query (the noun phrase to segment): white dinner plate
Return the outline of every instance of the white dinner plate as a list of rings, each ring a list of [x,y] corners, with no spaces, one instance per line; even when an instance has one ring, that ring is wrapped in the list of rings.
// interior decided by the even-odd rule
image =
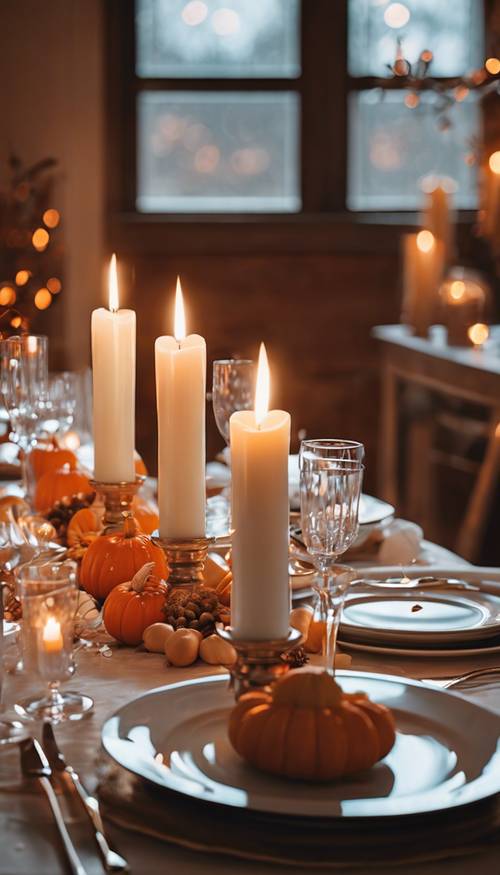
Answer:
[[[429,647],[433,645],[450,646],[494,638],[500,634],[500,599],[484,593],[470,591],[418,590],[370,591],[368,587],[351,587],[344,606],[341,624],[343,638],[360,643],[382,644],[419,647]]]
[[[440,658],[478,656],[500,654],[500,644],[461,648],[435,647],[434,649],[430,648],[409,648],[395,645],[393,646],[385,646],[382,644],[374,644],[354,642],[343,639],[340,636],[339,643],[343,650],[351,650],[361,652],[372,653],[380,656],[385,655],[396,656],[423,657]]]
[[[500,718],[492,712],[453,694],[402,678],[361,672],[341,671],[336,674],[347,692],[363,689],[374,700],[392,708],[397,724],[397,741],[391,753],[373,768],[348,779],[325,784],[286,780],[264,774],[244,763],[231,747],[227,735],[228,716],[234,701],[225,675],[184,681],[152,691],[122,707],[103,725],[102,736],[104,748],[121,766],[163,788],[207,802],[281,815],[339,818],[364,818],[421,814],[465,805],[500,793],[500,753],[499,746]]]

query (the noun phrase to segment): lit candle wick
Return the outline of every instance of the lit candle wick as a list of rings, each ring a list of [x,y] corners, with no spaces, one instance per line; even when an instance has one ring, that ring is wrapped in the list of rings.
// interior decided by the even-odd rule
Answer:
[[[58,620],[54,617],[50,615],[43,629],[42,637],[44,649],[48,653],[53,653],[61,651],[63,648],[63,638],[61,632],[61,626]]]
[[[117,274],[116,255],[113,253],[111,257],[109,269],[109,280],[108,284],[109,300],[109,309],[112,313],[116,313],[119,308],[118,281]]]
[[[269,410],[270,382],[270,374],[265,345],[261,342],[259,353],[256,388],[255,399],[255,422],[259,430]]]
[[[175,301],[174,330],[174,336],[178,344],[179,349],[181,349],[181,342],[186,336],[186,330],[185,313],[183,299],[182,289],[179,276],[177,277]]]

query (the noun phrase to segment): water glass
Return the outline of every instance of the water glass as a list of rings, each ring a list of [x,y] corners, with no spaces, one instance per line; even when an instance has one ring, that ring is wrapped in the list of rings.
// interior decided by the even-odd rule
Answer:
[[[33,447],[43,430],[43,424],[47,410],[48,394],[48,339],[44,336],[34,335],[12,336],[0,342],[0,390],[10,421],[12,431],[11,438],[22,449],[22,474],[25,491],[28,492],[25,459],[26,453]]]
[[[333,674],[337,632],[346,592],[352,576],[347,569],[337,574],[334,567],[337,560],[355,541],[359,527],[359,504],[364,469],[362,463],[364,452],[363,445],[356,442],[333,440],[302,441],[299,456],[302,536],[307,549],[321,576],[321,582],[316,587],[315,613],[324,623],[323,655],[326,669]]]
[[[45,432],[51,436],[62,436],[70,429],[73,424],[77,399],[77,375],[71,372],[65,371],[51,374],[49,378],[48,401],[44,427]]]
[[[50,720],[55,723],[66,719],[78,720],[94,706],[90,697],[74,692],[60,692],[60,684],[74,673],[73,651],[75,616],[78,602],[77,567],[73,561],[67,560],[60,563],[31,564],[20,569],[17,575],[18,589],[23,609],[22,642],[24,671],[34,673],[48,685],[48,694],[40,698],[28,699],[15,705],[16,712],[26,718]]]
[[[10,743],[17,743],[25,737],[27,733],[22,724],[17,721],[10,720],[3,718],[3,700],[2,695],[4,687],[4,682],[7,670],[5,653],[6,647],[6,639],[8,634],[15,635],[14,629],[8,632],[8,625],[4,620],[2,589],[0,585],[0,746]]]
[[[229,423],[231,415],[236,411],[252,409],[254,404],[255,378],[253,361],[244,359],[214,360],[213,370],[212,402],[216,424],[221,435],[229,447],[230,440],[230,432]]]

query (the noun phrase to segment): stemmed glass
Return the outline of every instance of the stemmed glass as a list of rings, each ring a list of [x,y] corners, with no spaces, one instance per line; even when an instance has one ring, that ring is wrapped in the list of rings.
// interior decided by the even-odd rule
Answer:
[[[16,743],[23,739],[27,734],[25,728],[20,722],[6,719],[3,717],[2,700],[3,680],[6,673],[6,667],[4,654],[5,646],[5,631],[2,590],[0,586],[0,746],[10,743]],[[14,631],[11,632],[14,636]]]
[[[42,430],[47,407],[48,395],[48,340],[46,336],[32,335],[12,336],[0,342],[0,389],[10,420],[12,431],[12,438],[22,450],[21,464],[23,487],[28,494],[26,455],[34,445]]]
[[[233,413],[240,410],[248,410],[253,408],[255,389],[255,374],[253,361],[245,359],[227,359],[213,361],[212,404],[217,427],[227,446],[230,446],[230,418]],[[207,518],[209,526],[214,533],[222,533],[230,527],[230,498],[229,489],[225,489],[221,496],[216,496],[208,501],[208,508],[209,512]],[[214,517],[218,518],[214,529]]]
[[[317,594],[314,614],[324,623],[323,654],[325,669],[333,674],[337,633],[344,599],[351,577],[348,568],[336,574],[334,568],[336,561],[351,545],[357,536],[359,525],[358,514],[363,475],[364,446],[357,442],[331,439],[302,441],[299,455],[302,538],[321,577],[321,582],[314,587]]]
[[[77,386],[77,375],[71,372],[65,371],[56,373],[51,373],[49,379],[47,411],[44,422],[44,429],[49,435],[62,436],[71,428],[74,420],[76,404]]]
[[[76,692],[60,691],[61,682],[74,674],[75,669],[73,655],[75,617],[78,599],[77,568],[75,561],[67,560],[60,563],[50,563],[26,565],[19,569],[17,576],[18,588],[23,610],[22,641],[24,671],[36,674],[48,684],[48,692],[46,696],[16,703],[15,711],[24,718],[43,719],[56,723],[65,720],[79,720],[94,706],[91,697]]]

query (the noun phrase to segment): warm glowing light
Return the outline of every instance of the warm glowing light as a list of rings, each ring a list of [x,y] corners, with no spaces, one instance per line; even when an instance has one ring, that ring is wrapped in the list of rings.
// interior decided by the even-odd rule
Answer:
[[[0,306],[10,306],[15,303],[16,299],[16,294],[13,288],[9,286],[2,286],[0,289]]]
[[[434,235],[428,230],[421,230],[417,235],[417,240],[416,240],[418,249],[422,252],[430,252],[434,245]]]
[[[485,62],[485,67],[488,72],[492,75],[497,75],[500,71],[500,59],[496,57],[489,57]]]
[[[257,425],[260,426],[268,412],[269,407],[270,387],[270,375],[266,349],[264,343],[261,343],[259,352],[255,399],[255,417]]]
[[[38,338],[34,335],[29,335],[27,338],[27,347],[28,353],[32,354],[36,353],[38,346]]]
[[[13,328],[18,328],[21,326],[22,320],[20,316],[16,316],[12,318],[11,323],[10,323]]]
[[[52,277],[47,280],[47,287],[52,294],[57,294],[61,292],[62,286],[61,282],[57,277]]]
[[[26,284],[29,280],[30,276],[30,272],[27,270],[19,270],[16,274],[15,281],[18,286],[22,286]]]
[[[395,29],[403,27],[407,24],[410,19],[410,12],[404,4],[400,3],[391,3],[386,9],[384,13],[384,20],[387,26]]]
[[[175,339],[179,342],[186,337],[186,329],[184,305],[181,285],[179,276],[177,277],[175,301],[174,332]]]
[[[428,50],[425,50],[421,52],[420,56],[420,60],[428,64],[433,60],[433,55],[432,51]]]
[[[81,443],[79,435],[73,431],[67,431],[62,437],[58,438],[58,443],[60,447],[73,451],[75,451],[80,448]]]
[[[465,283],[460,280],[456,280],[451,283],[450,290],[450,296],[452,300],[457,302],[461,300],[464,296],[465,292]]]
[[[420,101],[419,95],[414,92],[410,92],[405,96],[404,101],[406,106],[411,109],[415,108],[419,105]]]
[[[206,18],[208,14],[208,9],[206,4],[200,0],[192,0],[188,2],[181,12],[181,16],[184,23],[190,26],[196,26],[202,23]]]
[[[35,295],[34,300],[35,305],[39,310],[43,310],[47,309],[50,305],[52,301],[52,296],[49,290],[45,287],[38,289]]]
[[[230,36],[238,32],[240,28],[240,19],[238,14],[235,10],[227,8],[220,8],[214,12],[211,19],[213,29],[218,36]]]
[[[37,228],[34,232],[32,236],[32,243],[34,247],[37,251],[43,251],[47,247],[50,238],[48,232],[43,228]]]
[[[63,648],[63,638],[61,632],[61,625],[55,617],[50,616],[47,620],[43,629],[42,634],[43,647],[47,653],[53,653],[61,651]]]
[[[483,323],[474,323],[468,330],[468,336],[471,341],[475,346],[479,346],[483,345],[489,336],[489,329],[487,325]]]
[[[118,288],[117,269],[116,256],[113,252],[110,261],[108,280],[109,310],[112,312],[117,312],[119,308],[119,299]]]
[[[57,227],[60,221],[60,216],[59,212],[55,209],[52,208],[45,211],[43,215],[43,221],[46,226],[52,229]]]
[[[492,171],[497,174],[500,174],[500,151],[495,151],[497,152],[492,153],[489,159],[489,166]]]

